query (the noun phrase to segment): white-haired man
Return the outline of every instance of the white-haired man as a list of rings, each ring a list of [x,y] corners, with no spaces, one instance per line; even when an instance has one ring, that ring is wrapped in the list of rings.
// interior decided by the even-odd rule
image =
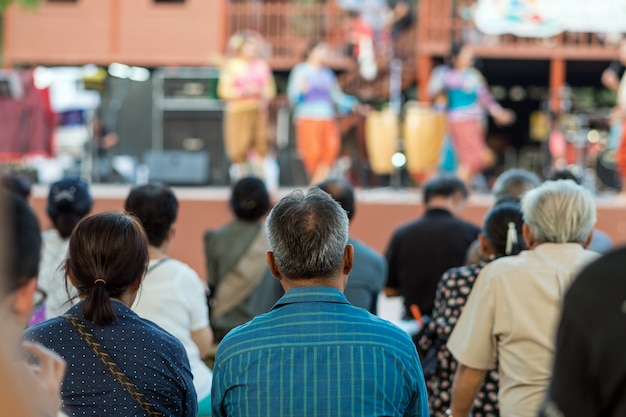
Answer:
[[[529,249],[519,255],[499,259],[486,266],[478,278],[462,314],[450,338],[447,346],[459,363],[453,387],[450,414],[456,417],[469,415],[474,398],[481,385],[485,372],[499,363],[500,381],[499,395],[501,416],[536,416],[550,381],[556,330],[564,294],[580,269],[598,255],[585,249],[590,241],[596,217],[594,200],[590,193],[569,179],[546,183],[526,193],[521,201],[524,218],[523,235]]]

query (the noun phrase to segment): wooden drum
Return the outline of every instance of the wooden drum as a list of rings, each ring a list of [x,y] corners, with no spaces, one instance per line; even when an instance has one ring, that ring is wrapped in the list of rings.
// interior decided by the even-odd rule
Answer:
[[[428,105],[413,102],[407,104],[402,133],[404,140],[408,171],[413,175],[435,173],[437,170],[446,132],[446,121],[445,114],[439,113],[434,110]]]
[[[388,175],[394,172],[394,168],[391,162],[392,156],[397,150],[397,143],[399,136],[399,125],[398,116],[392,109],[386,109],[381,111],[371,111],[367,116],[365,126],[365,133],[366,147],[372,171],[378,175]]]

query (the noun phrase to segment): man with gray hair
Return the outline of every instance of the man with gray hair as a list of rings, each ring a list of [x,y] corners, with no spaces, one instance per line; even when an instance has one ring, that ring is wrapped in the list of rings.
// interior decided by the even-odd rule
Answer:
[[[307,415],[314,416],[428,416],[426,390],[420,363],[412,340],[400,329],[362,309],[351,306],[342,293],[353,263],[353,247],[348,244],[348,218],[345,211],[326,193],[315,186],[306,194],[296,191],[283,198],[272,210],[266,222],[267,234],[271,249],[266,255],[269,267],[286,292],[269,313],[258,316],[227,334],[220,344],[216,354],[212,392],[212,412],[214,417],[231,416]]]
[[[526,192],[539,186],[542,182],[540,178],[534,173],[520,168],[512,168],[503,172],[496,180],[492,188],[492,193],[495,197],[497,202],[503,198],[520,199]]]
[[[496,180],[492,188],[492,193],[495,198],[494,206],[503,203],[508,203],[519,204],[522,197],[526,192],[541,185],[541,180],[535,173],[519,168],[512,168],[503,172]],[[465,263],[467,265],[473,265],[481,262],[484,258],[478,239],[472,243],[467,252]]]
[[[486,371],[499,364],[500,380],[499,396],[501,416],[536,416],[550,381],[556,328],[560,314],[563,295],[581,268],[598,256],[585,248],[590,242],[596,214],[593,197],[587,190],[570,180],[560,180],[546,183],[526,193],[522,199],[522,209],[524,217],[523,234],[528,250],[516,256],[501,258],[490,263],[481,272],[448,342],[447,346],[459,363],[452,390],[451,415],[456,417],[469,415],[475,396],[481,385]]]

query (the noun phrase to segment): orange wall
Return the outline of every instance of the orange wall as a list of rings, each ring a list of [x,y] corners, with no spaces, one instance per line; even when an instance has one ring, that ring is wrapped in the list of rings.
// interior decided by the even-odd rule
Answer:
[[[188,0],[180,4],[154,4],[153,0],[124,0],[120,15],[118,60],[125,63],[130,62],[148,66],[179,65],[207,65],[212,63],[217,55],[221,54],[226,41],[224,37],[226,32],[226,4],[224,0]]]
[[[5,63],[10,66],[18,63],[52,65],[81,65],[89,63],[104,65],[115,62],[144,66],[187,65],[208,65],[215,64],[225,45],[227,0],[188,0],[180,4],[157,4],[152,0],[78,0],[72,3],[53,3],[43,0],[37,10],[28,10],[15,6],[9,8],[6,15],[5,42]]]
[[[177,235],[170,252],[171,256],[187,263],[199,273],[202,278],[206,276],[202,243],[203,231],[208,228],[218,228],[231,220],[227,202],[229,190],[225,188],[175,188],[175,192],[180,202],[180,208],[177,226]],[[417,217],[423,212],[418,192],[414,191],[360,190],[357,195],[358,205],[351,232],[352,236],[363,241],[383,254],[393,231],[396,227]],[[626,244],[626,202],[610,197],[598,199],[598,228],[608,233],[616,243]],[[122,208],[129,188],[122,186],[93,186],[93,192],[96,197],[94,211]],[[472,196],[465,210],[463,218],[480,225],[484,216],[492,201],[490,197],[480,196]],[[47,191],[46,187],[36,186],[31,202],[42,222],[42,227],[49,228],[50,223],[45,214],[45,199]]]
[[[5,60],[7,64],[16,63],[67,64],[104,63],[109,53],[109,40],[110,0],[80,0],[75,3],[50,3],[44,0],[36,10],[25,9],[15,6],[9,8],[5,17],[8,26],[5,33]]]

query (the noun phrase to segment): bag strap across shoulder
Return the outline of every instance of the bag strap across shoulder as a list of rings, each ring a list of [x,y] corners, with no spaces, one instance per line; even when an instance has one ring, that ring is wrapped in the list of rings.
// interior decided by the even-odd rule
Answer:
[[[136,386],[129,378],[119,367],[83,323],[77,317],[70,315],[64,315],[63,318],[71,324],[77,331],[83,340],[105,367],[117,381],[150,417],[166,417],[155,406]]]
[[[165,262],[171,259],[172,258],[167,257],[165,258],[163,258],[155,262],[149,267],[147,268],[146,273],[146,274],[149,273]]]

